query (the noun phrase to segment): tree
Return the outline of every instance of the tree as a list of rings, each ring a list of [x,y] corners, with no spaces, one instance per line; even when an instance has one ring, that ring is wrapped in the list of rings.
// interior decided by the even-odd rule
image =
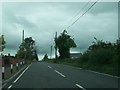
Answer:
[[[98,40],[98,39],[94,37],[95,41],[93,41],[93,45],[89,46],[88,51],[92,51],[98,49],[104,48],[105,49],[111,49],[109,48],[114,49],[114,44],[112,44],[112,43],[107,41],[105,42],[101,40]]]
[[[117,57],[118,64],[120,62],[120,58],[119,60],[120,56],[120,37],[116,42],[115,49]]]
[[[48,56],[49,55],[45,54],[43,60],[48,60]]]
[[[34,58],[37,62],[38,60],[37,50],[35,48],[33,55],[33,60]]]
[[[58,38],[55,38],[55,42],[58,49],[59,50],[60,58],[69,58],[70,56],[70,48],[76,47],[76,45],[74,41],[74,39],[72,39],[70,35],[68,35],[66,30],[64,30]]]
[[[20,58],[24,58],[30,60],[36,59],[37,55],[35,54],[37,54],[35,46],[35,41],[31,38],[33,37],[27,37],[29,38],[25,38],[24,42],[21,43],[23,44],[21,44],[17,53],[17,57]]]
[[[4,35],[0,35],[0,51],[3,51],[5,47],[5,43],[6,43],[4,39]]]
[[[103,64],[109,64],[117,61],[117,53],[116,55],[117,52],[116,51],[118,50],[118,46],[117,48],[118,44],[112,43],[107,41],[105,42],[101,40],[99,40],[95,38],[94,37],[95,40],[91,46],[90,45],[86,53],[83,54],[82,59],[85,59],[83,60],[87,61],[86,58],[90,61],[88,62]]]
[[[120,56],[120,37],[116,42],[116,50]]]

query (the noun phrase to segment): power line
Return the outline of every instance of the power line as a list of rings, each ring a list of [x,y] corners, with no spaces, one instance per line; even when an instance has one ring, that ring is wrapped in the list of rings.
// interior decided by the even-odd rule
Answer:
[[[83,17],[94,5],[100,0],[98,0],[92,4],[80,17],[77,18],[79,19],[77,19],[70,25],[65,29],[67,29],[77,22],[81,17]]]
[[[73,16],[71,20],[69,21],[71,21],[79,15],[85,7],[89,4],[91,0],[85,4],[78,12],[78,13],[74,15],[76,16]],[[66,24],[66,26],[67,26],[67,25]],[[64,28],[63,27],[63,29],[64,29]]]
[[[98,0],[92,4],[84,13],[80,16],[71,24],[66,28],[64,29],[67,29],[74,24],[82,17],[95,5],[98,1]],[[84,5],[81,9],[71,20],[78,16],[85,7],[89,4],[91,0],[89,2]],[[55,57],[57,60],[57,48],[55,44]],[[55,40],[57,37],[57,33],[56,31]]]

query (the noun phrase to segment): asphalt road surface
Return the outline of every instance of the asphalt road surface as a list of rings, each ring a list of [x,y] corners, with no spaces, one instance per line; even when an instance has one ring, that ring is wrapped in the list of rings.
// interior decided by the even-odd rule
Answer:
[[[69,66],[65,65],[55,64],[43,62],[34,62],[26,68],[23,72],[8,83],[6,84],[4,88],[8,89],[15,88],[38,88],[38,90],[41,88],[78,88],[82,90],[88,90],[90,88],[112,88],[111,90],[115,88],[118,88],[118,77],[115,77],[104,74],[98,73],[92,71],[86,70],[80,68],[76,68]]]

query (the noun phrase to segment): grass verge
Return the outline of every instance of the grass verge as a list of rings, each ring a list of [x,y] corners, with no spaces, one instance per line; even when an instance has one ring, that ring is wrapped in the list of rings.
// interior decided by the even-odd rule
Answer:
[[[50,63],[54,63],[68,65],[81,68],[89,70],[93,70],[94,71],[103,73],[108,74],[115,76],[116,76],[120,77],[120,72],[118,72],[118,64],[117,63],[107,64],[92,63],[87,61],[88,62],[83,62],[78,59],[60,59],[56,60],[48,60],[46,61]]]

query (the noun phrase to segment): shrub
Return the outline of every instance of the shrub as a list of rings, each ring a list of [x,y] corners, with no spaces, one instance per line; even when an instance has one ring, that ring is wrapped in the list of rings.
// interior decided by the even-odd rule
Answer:
[[[89,60],[89,54],[90,53],[86,52],[80,57],[80,62],[85,62]]]
[[[89,52],[89,59],[92,63],[96,63],[105,64],[111,63],[112,60],[114,55],[114,51],[111,49],[100,48],[98,49],[97,49],[93,51],[92,50],[90,54]]]

